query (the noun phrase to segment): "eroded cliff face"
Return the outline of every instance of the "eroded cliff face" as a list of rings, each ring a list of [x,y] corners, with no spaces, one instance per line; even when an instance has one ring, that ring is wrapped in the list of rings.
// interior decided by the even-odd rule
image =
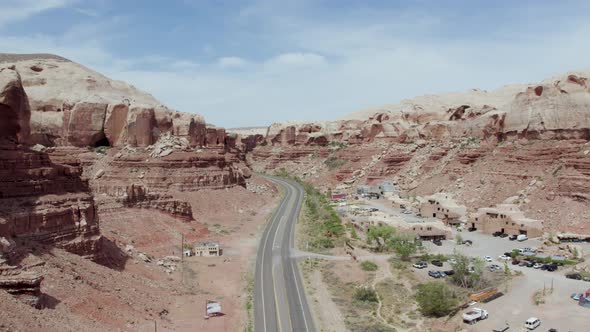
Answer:
[[[251,173],[245,163],[244,153],[256,144],[256,140],[226,133],[225,129],[207,125],[200,115],[176,112],[159,103],[154,97],[123,82],[113,80],[73,62],[53,56],[21,57],[16,55],[11,57],[13,63],[5,63],[20,73],[30,106],[30,136],[27,143],[39,146],[49,157],[52,162],[68,168],[82,168],[81,177],[89,183],[90,190],[95,194],[99,209],[112,209],[132,206],[158,209],[185,220],[193,220],[190,204],[174,198],[171,193],[207,189],[221,189],[244,184]]]
[[[264,142],[258,144],[249,157],[255,170],[270,172],[282,168],[327,188],[352,191],[356,185],[375,184],[383,180],[393,180],[407,197],[428,195],[441,191],[454,192],[460,201],[471,209],[493,205],[514,198],[529,215],[544,220],[547,231],[590,232],[590,178],[589,174],[590,150],[590,90],[588,84],[589,72],[576,72],[549,79],[535,85],[511,85],[489,92],[480,90],[436,96],[429,95],[403,101],[399,104],[357,113],[337,121],[317,123],[294,123],[274,124],[269,127]]]
[[[59,248],[121,270],[126,256],[117,245],[101,234],[99,223],[101,217],[115,219],[129,211],[140,209],[158,210],[175,218],[180,223],[190,223],[200,218],[193,214],[192,204],[183,199],[189,192],[243,186],[252,173],[245,162],[245,151],[254,147],[257,141],[226,133],[225,129],[207,125],[200,115],[175,112],[160,104],[152,97],[122,82],[113,81],[84,67],[55,56],[12,56],[9,63],[0,63],[0,287],[34,306],[43,306],[42,293],[43,269],[28,270],[27,265],[34,253]]]

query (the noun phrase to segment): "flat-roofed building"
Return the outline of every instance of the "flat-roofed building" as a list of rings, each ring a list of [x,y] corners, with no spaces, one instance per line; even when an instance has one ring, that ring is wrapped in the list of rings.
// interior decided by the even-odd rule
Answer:
[[[389,225],[395,228],[398,232],[408,234],[413,234],[425,240],[442,239],[452,238],[452,233],[451,229],[440,221],[435,219],[431,219],[420,222],[409,222],[398,217],[379,211],[373,212],[368,216],[364,222],[366,223],[366,227],[380,225]]]
[[[198,242],[200,243],[196,243],[194,248],[194,252],[196,256],[221,256],[222,252],[222,250],[219,243],[217,242]]]
[[[485,208],[481,208],[470,217],[469,226],[488,234],[492,234],[496,232],[505,233],[511,235],[518,235],[523,234],[531,238],[538,237],[543,235],[543,222],[540,220],[526,218],[523,212],[514,204],[499,204],[495,207]]]
[[[446,193],[438,193],[421,198],[421,202],[419,210],[420,217],[428,218],[436,218],[441,220],[446,224],[459,224],[466,215],[467,211],[466,207],[462,205],[458,205],[452,197],[452,196]]]

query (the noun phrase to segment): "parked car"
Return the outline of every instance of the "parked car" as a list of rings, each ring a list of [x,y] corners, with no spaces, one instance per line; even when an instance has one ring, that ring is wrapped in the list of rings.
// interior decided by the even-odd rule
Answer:
[[[490,271],[490,272],[494,272],[502,270],[500,266],[496,264],[493,264],[488,267]]]
[[[580,299],[584,294],[582,293],[574,293],[570,295],[571,299],[576,300],[574,301],[579,301]]]
[[[527,261],[526,263],[526,267],[531,268],[533,268],[535,264],[535,263],[531,261]]]
[[[521,234],[517,236],[517,240],[521,242],[526,240],[528,239],[527,235],[523,234]]]
[[[466,323],[471,324],[475,324],[477,321],[486,319],[489,315],[487,311],[483,309],[477,308],[473,308],[467,312],[463,314],[463,321]]]
[[[502,233],[498,236],[501,238],[505,238],[509,236],[509,235],[505,233]]]
[[[433,240],[433,244],[437,245],[438,246],[442,246],[442,241],[440,240]]]
[[[525,321],[524,327],[528,329],[529,330],[533,330],[540,326],[541,324],[540,318],[532,317]]]
[[[439,260],[433,260],[432,259],[431,264],[436,266],[441,267],[443,266],[443,263]]]
[[[497,231],[491,234],[495,237],[496,237],[500,236],[502,233],[503,232]]]
[[[504,255],[510,257],[512,257],[512,252],[505,252]]]
[[[491,256],[485,256],[484,259],[486,262],[492,262],[492,260]]]
[[[463,243],[470,246],[474,243],[473,242],[472,240],[465,240]]]
[[[456,259],[452,258],[451,258],[446,261],[450,264],[455,264],[457,263]]]
[[[509,238],[510,241],[513,241],[517,239],[517,235],[510,235]]]
[[[558,265],[556,264],[547,264],[547,266],[546,270],[550,272],[556,271],[558,269]]]
[[[418,269],[422,269],[427,267],[428,265],[428,263],[426,262],[419,262],[414,264],[413,263],[413,267]]]
[[[510,260],[511,258],[511,257],[504,254],[505,255],[500,255],[498,258],[501,260]]]
[[[533,267],[534,269],[538,269],[543,267],[543,264],[539,263],[534,263]]]
[[[524,261],[521,261],[518,265],[522,267],[524,267],[528,265],[529,263],[529,262],[522,260]]]
[[[511,263],[513,265],[519,265],[521,261],[520,261],[517,259],[513,259]]]
[[[569,273],[571,274],[566,274],[566,278],[571,279],[577,280],[581,280],[583,279],[581,274],[577,273]]]
[[[446,270],[448,271],[443,271],[443,272],[445,275],[450,276],[455,274],[455,271],[453,270]]]
[[[440,271],[434,271],[432,270],[428,272],[428,275],[434,278],[442,278],[447,277],[445,276],[447,275]]]

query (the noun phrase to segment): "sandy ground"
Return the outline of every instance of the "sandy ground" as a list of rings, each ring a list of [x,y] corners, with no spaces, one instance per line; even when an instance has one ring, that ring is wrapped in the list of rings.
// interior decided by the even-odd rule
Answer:
[[[241,187],[230,189],[178,194],[192,203],[196,222],[183,222],[159,211],[144,209],[125,209],[100,213],[101,231],[106,240],[109,268],[60,249],[33,244],[22,256],[21,264],[34,271],[40,271],[45,277],[41,288],[46,308],[39,311],[10,296],[0,296],[0,331],[154,331],[155,327],[160,331],[242,331],[249,322],[246,306],[250,293],[248,289],[253,272],[258,238],[268,217],[280,199],[274,187],[260,193],[253,193]],[[204,240],[216,240],[222,244],[224,255],[220,257],[191,257],[177,264],[177,269],[169,274],[156,262],[166,256],[180,254],[182,234],[186,244]],[[207,320],[203,318],[205,300],[221,301],[224,315]],[[152,257],[151,263],[141,259],[140,253]],[[252,179],[258,183],[267,183],[260,179]]]

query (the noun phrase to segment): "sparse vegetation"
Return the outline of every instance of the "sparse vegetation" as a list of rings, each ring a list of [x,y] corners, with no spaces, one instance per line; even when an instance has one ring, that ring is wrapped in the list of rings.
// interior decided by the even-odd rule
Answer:
[[[354,295],[354,299],[359,301],[366,302],[378,302],[378,299],[376,291],[368,287],[364,286],[359,286],[355,291]]]
[[[389,246],[397,253],[402,260],[407,261],[409,260],[410,256],[417,252],[417,251],[422,245],[421,241],[413,236],[408,234],[404,234],[395,236],[389,240]]]
[[[370,244],[376,243],[375,251],[382,252],[391,241],[395,233],[395,228],[387,225],[376,225],[378,226],[373,226],[368,229],[367,234],[367,242]]]
[[[369,261],[365,261],[361,262],[361,268],[365,271],[375,271],[378,269],[378,265],[376,263]]]
[[[334,156],[331,156],[324,161],[324,163],[328,168],[329,170],[333,170],[338,168],[342,166],[347,162]]]
[[[420,310],[424,316],[439,317],[445,316],[450,313],[457,304],[458,300],[455,293],[450,290],[446,284],[438,282],[430,282],[418,286],[416,297]]]

